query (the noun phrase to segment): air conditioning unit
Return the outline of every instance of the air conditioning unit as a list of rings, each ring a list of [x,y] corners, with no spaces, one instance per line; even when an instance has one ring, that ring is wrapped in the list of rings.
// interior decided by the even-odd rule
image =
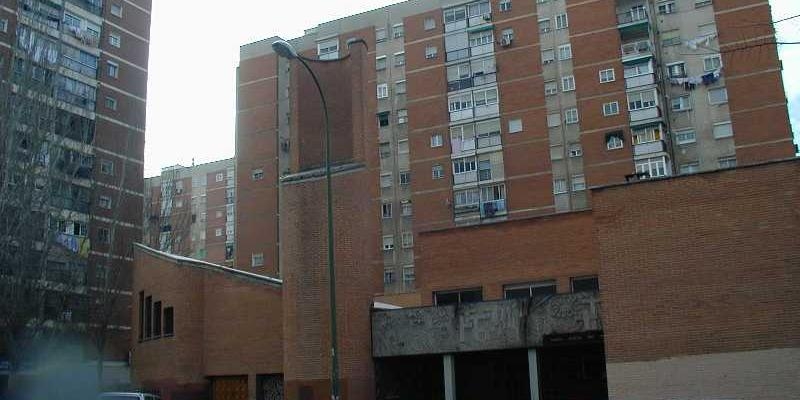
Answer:
[[[500,45],[503,47],[509,47],[512,43],[512,39],[508,38],[502,38],[500,42]]]

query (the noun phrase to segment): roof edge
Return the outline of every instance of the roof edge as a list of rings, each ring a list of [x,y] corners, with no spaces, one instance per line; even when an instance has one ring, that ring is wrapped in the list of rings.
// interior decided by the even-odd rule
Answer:
[[[157,250],[140,243],[134,243],[134,247],[153,256],[175,262],[176,264],[186,266],[223,273],[225,273],[253,280],[263,283],[273,285],[277,287],[282,287],[283,281],[279,279],[244,271],[205,261],[177,255],[172,254]]]

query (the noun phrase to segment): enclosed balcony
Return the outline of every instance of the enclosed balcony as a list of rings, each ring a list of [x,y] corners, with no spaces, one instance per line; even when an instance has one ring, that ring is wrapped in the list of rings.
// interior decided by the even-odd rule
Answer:
[[[645,5],[642,4],[638,5],[634,5],[627,10],[617,14],[618,28],[623,39],[627,39],[636,37],[647,36],[649,33],[650,24],[649,23],[649,17]]]
[[[666,152],[666,143],[662,140],[655,140],[657,141],[648,142],[634,145],[634,156],[641,156],[661,153]]]
[[[624,64],[635,62],[653,57],[653,43],[649,40],[640,40],[624,43],[621,47],[621,57]]]

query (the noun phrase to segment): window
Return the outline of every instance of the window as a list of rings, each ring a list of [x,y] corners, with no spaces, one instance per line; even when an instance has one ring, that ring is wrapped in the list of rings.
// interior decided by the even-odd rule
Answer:
[[[404,52],[394,53],[394,66],[397,67],[404,66],[406,62],[405,54]]]
[[[565,123],[570,124],[575,124],[579,122],[579,117],[577,108],[570,108],[565,110]]]
[[[555,16],[556,25],[556,29],[564,29],[568,27],[568,17],[566,13],[562,14],[560,14]]]
[[[570,75],[571,76],[566,76],[561,78],[561,84],[563,93],[564,92],[570,91],[574,91],[575,89],[575,81],[574,76]]]
[[[605,83],[615,81],[615,71],[612,67],[611,69],[605,69],[600,71],[599,74],[600,83]]]
[[[607,150],[611,150],[620,149],[624,147],[624,141],[621,134],[611,134],[607,136],[606,143]]]
[[[110,242],[110,231],[108,228],[104,228],[100,227],[102,228],[98,228],[97,235],[98,233],[98,239],[99,243],[104,244],[109,244]]]
[[[426,46],[425,51],[425,58],[428,59],[434,59],[438,56],[438,51],[437,47],[433,46]]]
[[[648,90],[646,91],[632,93],[628,95],[629,110],[632,111],[649,108],[655,107],[657,105],[656,100],[656,90]]]
[[[387,38],[387,32],[386,28],[376,28],[375,32],[376,42],[382,42],[386,40]]]
[[[624,78],[630,78],[634,77],[653,73],[652,62],[641,63],[627,66],[625,66],[624,71]]]
[[[567,45],[562,45],[558,47],[559,56],[559,60],[567,60],[572,58],[571,44],[565,44]]]
[[[401,185],[409,185],[410,183],[410,172],[408,171],[401,171],[399,174],[399,181]]]
[[[705,57],[703,61],[704,63],[704,71],[709,72],[714,71],[722,67],[722,61],[720,55],[715,55],[713,56]]]
[[[571,144],[568,151],[569,157],[580,157],[583,155],[582,150],[582,146],[579,144]]]
[[[403,232],[401,242],[402,240],[402,247],[405,248],[409,248],[413,247],[413,233],[411,232]]]
[[[381,205],[382,217],[382,218],[387,219],[393,218],[392,217],[392,203],[384,203]]]
[[[682,164],[680,167],[680,173],[683,174],[688,174],[695,173],[699,171],[699,162],[695,161],[696,162],[685,163],[687,164]]]
[[[637,129],[633,130],[632,135],[632,140],[634,145],[652,142],[662,140],[662,134],[660,126],[656,125]]]
[[[501,0],[499,3],[499,11],[502,12],[506,12],[511,11],[512,7],[512,1],[510,0]]]
[[[101,173],[105,174],[106,175],[114,175],[114,161],[104,159],[100,161],[100,167]]]
[[[682,40],[680,36],[680,30],[673,30],[675,31],[665,32],[662,34],[661,43],[663,47],[682,45]]]
[[[117,110],[117,101],[115,98],[111,97],[106,97],[105,102],[106,109],[107,108],[111,110]]]
[[[318,58],[322,60],[332,60],[338,58],[338,54],[339,46],[338,38],[334,38],[326,40],[317,43]]]
[[[473,92],[474,104],[476,107],[481,106],[497,104],[498,100],[498,92],[497,88],[488,88],[490,89],[480,90]]]
[[[718,159],[719,168],[735,168],[737,165],[737,161],[735,156],[730,156],[726,157],[723,157]]]
[[[115,16],[119,18],[122,18],[123,12],[123,6],[120,4],[112,4],[110,9],[110,13]]]
[[[539,21],[538,19],[538,24],[539,32],[542,33],[547,33],[551,31],[551,28],[550,19],[540,19]]]
[[[695,0],[695,8],[698,8],[710,5],[712,4],[712,0]]]
[[[405,94],[407,91],[406,80],[396,81],[395,84],[396,94]]]
[[[384,188],[388,188],[392,186],[392,175],[389,173],[384,173],[386,174],[381,174],[381,187]]]
[[[119,65],[116,63],[111,61],[107,61],[107,75],[110,77],[114,78],[118,78],[119,74]]]
[[[257,168],[259,169],[253,169],[251,172],[251,179],[254,180],[262,180],[264,177],[264,172],[262,168]]]
[[[453,167],[453,172],[455,175],[468,173],[476,171],[476,159],[473,155],[473,157],[466,157],[454,159],[452,163]]]
[[[264,265],[264,257],[263,253],[252,253],[251,258],[251,267],[260,267]]]
[[[434,305],[440,306],[445,305],[469,303],[482,301],[482,291],[479,287],[474,289],[466,289],[458,291],[434,292]]]
[[[571,289],[572,293],[585,292],[599,292],[599,282],[597,276],[590,276],[588,277],[579,277],[571,278]]]
[[[558,86],[556,82],[557,81],[548,81],[544,83],[545,90],[545,94],[546,96],[550,96],[554,95],[558,93]]]
[[[388,98],[389,94],[388,88],[388,84],[386,83],[380,83],[379,85],[378,83],[376,87],[377,91],[377,98],[379,99],[383,99]]]
[[[118,48],[121,47],[121,37],[119,34],[115,33],[110,33],[108,39],[109,44],[114,47]]]
[[[379,127],[384,127],[389,126],[389,112],[382,112],[377,114],[377,116]]]
[[[404,37],[404,28],[403,24],[395,24],[392,29],[393,37],[395,39]]]
[[[222,182],[224,179],[224,174],[222,173],[217,173],[215,177],[215,181],[218,182]]]
[[[376,57],[376,70],[382,70],[386,68],[387,62],[387,57],[385,56],[379,56],[381,57]]]
[[[549,64],[555,61],[555,53],[553,49],[545,49],[541,51],[541,58],[542,64]]]
[[[394,249],[394,239],[393,235],[387,235],[382,237],[382,249],[385,251],[390,251]]]
[[[442,179],[444,176],[444,169],[442,165],[435,165],[433,166],[432,167],[432,179]]]
[[[724,104],[728,102],[728,98],[727,89],[723,87],[723,88],[710,89],[708,92],[709,104],[714,105]]]
[[[145,338],[145,300],[144,292],[140,290],[139,295],[138,307],[139,315],[139,329],[138,336],[140,342]]]
[[[411,266],[404,266],[403,269],[403,280],[404,284],[410,284],[414,282],[415,280],[415,269],[413,265],[409,265]]]
[[[508,29],[504,29],[501,34],[501,42],[510,43],[513,41],[514,37],[514,33],[513,29],[509,28]]]
[[[659,14],[671,14],[676,12],[675,1],[667,1],[663,2],[660,2],[657,6],[657,10]]]
[[[687,76],[686,72],[685,63],[683,62],[679,62],[675,63],[671,63],[667,65],[667,70],[669,78],[682,78]]]
[[[677,144],[681,145],[685,144],[696,143],[696,135],[695,131],[690,129],[691,130],[684,130],[675,132],[675,136]]]
[[[518,118],[516,119],[512,119],[508,121],[508,133],[517,133],[523,131],[523,127],[522,120]]]
[[[618,115],[619,113],[619,103],[616,101],[612,102],[606,103],[603,104],[603,115],[605,116],[609,116]]]
[[[430,141],[430,145],[432,148],[439,147],[443,146],[443,135],[439,133],[438,133],[431,135]]]
[[[413,213],[413,209],[412,204],[411,202],[407,200],[403,200],[402,202],[401,200],[401,212],[403,216],[411,216]]]
[[[408,122],[408,113],[407,109],[401,109],[397,111],[398,124],[404,124]]]
[[[682,96],[679,96],[671,99],[671,109],[676,112],[681,112],[691,110],[690,98],[687,94]]]
[[[642,173],[646,174],[650,177],[661,177],[669,175],[666,168],[666,161],[664,156],[640,160],[635,160],[635,169],[637,173]]]
[[[504,289],[504,295],[505,299],[526,298],[536,298],[554,295],[556,294],[556,282],[551,280],[551,281],[536,282],[516,285],[507,285]]]
[[[215,231],[215,236],[217,237],[221,237],[223,233],[222,228],[216,228]]]
[[[572,178],[572,190],[575,191],[582,191],[586,189],[585,175],[573,175]]]
[[[475,47],[479,46],[492,44],[494,42],[493,31],[489,30],[483,30],[485,31],[474,32],[469,35],[469,47]]]
[[[112,205],[112,201],[111,197],[102,195],[100,195],[98,199],[98,203],[99,207],[106,209],[110,209]]]
[[[152,335],[152,296],[148,296],[145,298],[144,317],[144,339],[150,339]]]
[[[6,33],[8,29],[8,19],[0,19],[0,32],[2,32]]]
[[[432,17],[428,17],[424,19],[424,30],[431,30],[436,28],[436,20]]]
[[[567,188],[566,179],[560,178],[558,179],[554,179],[553,182],[553,193],[556,194],[566,193],[567,192]]]
[[[163,325],[163,332],[164,336],[174,336],[174,311],[173,307],[166,307],[163,311],[163,317],[164,321]]]
[[[734,136],[733,135],[732,125],[730,121],[725,122],[717,123],[713,124],[713,135],[715,139],[725,138]]]
[[[389,269],[385,269],[384,271],[384,275],[383,282],[384,280],[384,285],[389,285],[394,283],[395,279],[395,274],[393,270]]]
[[[559,114],[549,114],[547,117],[547,124],[548,128],[550,128],[557,127],[561,125],[561,115]]]

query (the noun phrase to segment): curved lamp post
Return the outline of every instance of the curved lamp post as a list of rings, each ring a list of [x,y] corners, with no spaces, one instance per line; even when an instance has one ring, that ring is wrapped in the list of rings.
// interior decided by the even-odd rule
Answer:
[[[272,50],[280,56],[290,60],[295,59],[299,61],[310,74],[315,84],[322,102],[324,117],[324,136],[325,140],[324,159],[326,182],[327,222],[328,234],[327,247],[328,257],[330,308],[331,364],[331,400],[339,400],[340,392],[337,335],[336,300],[334,251],[333,203],[332,196],[331,151],[331,138],[327,102],[317,76],[309,66],[307,62],[332,62],[347,59],[350,54],[338,59],[328,60],[317,60],[305,58],[298,53],[290,43],[284,40],[278,40],[272,43]],[[363,39],[357,38],[350,38],[346,43],[349,47],[356,43],[367,45]]]

